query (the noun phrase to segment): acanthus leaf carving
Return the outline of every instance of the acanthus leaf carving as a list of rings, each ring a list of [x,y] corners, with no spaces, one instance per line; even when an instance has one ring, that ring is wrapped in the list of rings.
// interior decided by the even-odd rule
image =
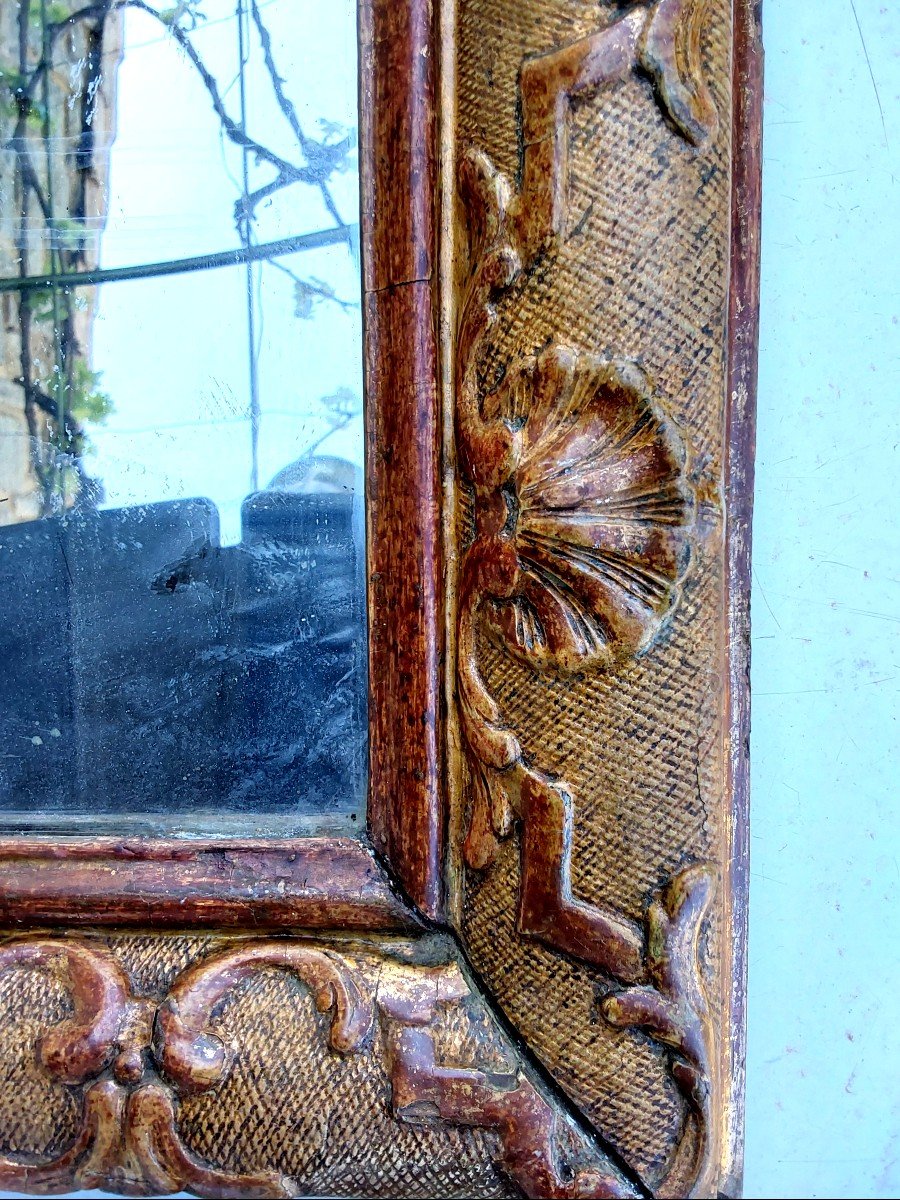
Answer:
[[[456,423],[459,469],[474,498],[474,531],[460,562],[457,644],[457,698],[470,781],[463,859],[474,869],[488,869],[503,839],[517,829],[521,853],[517,930],[599,968],[627,988],[604,1005],[604,1017],[620,1028],[639,1027],[666,1049],[687,1109],[684,1133],[657,1191],[659,1195],[686,1195],[703,1186],[709,1158],[709,1118],[714,1077],[711,1021],[704,991],[699,936],[712,888],[712,870],[704,864],[686,867],[651,902],[642,925],[572,895],[571,848],[575,806],[570,786],[527,758],[517,734],[507,726],[478,666],[479,629],[534,670],[616,669],[651,646],[677,604],[694,537],[694,496],[688,480],[686,446],[635,362],[608,361],[553,341],[536,353],[506,363],[498,386],[485,383],[500,299],[522,280],[541,253],[566,235],[567,115],[572,95],[643,71],[652,78],[660,105],[686,140],[699,149],[715,136],[718,117],[700,70],[700,47],[707,0],[661,0],[638,6],[597,34],[524,62],[520,74],[522,141],[521,185],[516,191],[483,151],[467,146],[460,155],[458,189],[461,206],[456,355]]]
[[[647,937],[646,964],[648,982],[607,996],[602,1005],[603,1016],[616,1028],[638,1028],[665,1046],[669,1054],[673,1076],[687,1102],[694,1136],[683,1138],[663,1180],[656,1186],[657,1195],[674,1200],[695,1191],[701,1194],[707,1188],[708,1146],[712,1092],[715,1069],[712,1021],[702,982],[699,940],[714,895],[715,877],[711,867],[698,865],[682,870],[651,903],[646,915]]]

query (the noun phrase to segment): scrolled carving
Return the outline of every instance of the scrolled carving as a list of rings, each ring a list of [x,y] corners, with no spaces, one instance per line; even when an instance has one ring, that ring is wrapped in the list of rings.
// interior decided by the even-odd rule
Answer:
[[[12,941],[0,949],[0,973],[20,966],[45,970],[60,979],[72,1000],[73,1014],[45,1035],[38,1048],[39,1058],[45,1068],[63,1083],[79,1084],[100,1074],[115,1058],[129,994],[128,981],[113,959],[102,951],[77,942],[62,942],[50,939]]]
[[[319,1011],[333,1014],[324,1054],[373,1053],[380,1057],[389,1081],[395,1118],[410,1123],[437,1121],[489,1130],[497,1135],[497,1166],[530,1197],[636,1197],[639,1193],[598,1148],[563,1126],[566,1119],[506,1049],[504,1069],[481,1067],[482,1043],[475,1039],[474,1062],[452,1067],[439,1061],[435,1038],[442,1012],[474,997],[455,961],[423,966],[391,956],[344,952],[319,943],[275,940],[245,942],[193,964],[178,976],[161,1002],[135,997],[124,973],[106,948],[85,942],[48,939],[14,942],[0,948],[0,970],[21,967],[52,971],[69,986],[74,1015],[49,1031],[40,1045],[90,1046],[89,1053],[67,1069],[57,1056],[41,1059],[50,1077],[84,1087],[80,1127],[72,1144],[54,1161],[35,1163],[0,1157],[0,1189],[59,1193],[76,1187],[142,1195],[161,1195],[185,1190],[219,1198],[300,1196],[303,1181],[272,1171],[230,1173],[202,1160],[184,1144],[179,1128],[179,1098],[211,1089],[223,1082],[232,1066],[232,1053],[209,1030],[225,998],[258,970],[288,971],[310,988]]]
[[[395,1032],[390,1049],[394,1111],[399,1118],[413,1121],[435,1117],[451,1123],[470,1125],[498,1132],[502,1146],[499,1164],[527,1196],[563,1200],[637,1197],[639,1193],[618,1174],[596,1166],[564,1171],[558,1153],[558,1117],[551,1106],[519,1071],[507,1078],[490,1077],[480,1070],[440,1066],[436,1063],[433,1040],[427,1031],[406,1027]]]
[[[525,260],[531,261],[546,240],[564,235],[566,226],[567,146],[567,115],[573,97],[614,82],[639,69],[651,78],[661,109],[690,144],[701,149],[714,138],[718,128],[718,116],[702,74],[700,48],[709,0],[657,0],[637,4],[632,11],[602,30],[548,53],[524,60],[519,79],[523,147],[520,192],[509,200],[515,241]]]
[[[182,1142],[177,1125],[178,1098],[204,1091],[216,1085],[232,1067],[229,1051],[207,1028],[218,1005],[253,972],[269,967],[289,971],[310,987],[319,1011],[334,1010],[329,1045],[340,1054],[354,1051],[368,1035],[372,1021],[372,1002],[351,961],[328,949],[306,943],[250,942],[197,963],[182,974],[161,1005],[133,996],[127,979],[111,953],[83,942],[46,939],[12,942],[0,948],[0,971],[24,966],[51,971],[63,981],[72,999],[73,1015],[42,1037],[38,1057],[49,1076],[68,1085],[85,1084],[80,1127],[73,1144],[55,1160],[40,1165],[0,1156],[0,1187],[34,1191],[61,1191],[75,1186],[150,1195],[184,1190],[223,1197],[288,1197],[300,1194],[294,1181],[274,1171],[240,1175],[222,1171],[196,1157]]]
[[[653,80],[661,103],[680,132],[695,146],[702,147],[715,136],[718,128],[718,116],[710,93],[702,76],[700,57],[702,31],[707,14],[709,0],[658,0],[638,44],[639,62]]]
[[[653,643],[678,600],[694,536],[694,503],[683,440],[635,362],[613,361],[552,341],[539,352],[502,364],[500,384],[486,386],[500,299],[566,231],[567,146],[566,117],[572,95],[640,71],[650,75],[663,110],[688,142],[700,148],[716,134],[717,116],[700,71],[700,47],[707,0],[661,0],[635,8],[600,32],[524,63],[520,73],[522,140],[521,187],[516,191],[482,151],[468,146],[461,155],[456,371],[456,428],[460,472],[474,497],[474,532],[460,562],[457,652],[458,710],[470,775],[464,859],[474,869],[488,868],[502,840],[519,828],[520,868],[518,931],[588,962],[629,987],[604,1005],[604,1017],[619,1027],[640,1027],[666,1048],[688,1112],[684,1135],[659,1188],[659,1195],[687,1195],[704,1181],[713,1072],[712,1028],[703,986],[698,940],[712,884],[708,867],[688,867],[671,881],[647,909],[644,926],[572,895],[571,854],[574,802],[570,787],[526,757],[517,733],[507,727],[478,667],[478,633],[482,628],[507,651],[535,670],[616,669]]]
[[[227,1048],[207,1031],[211,1016],[224,997],[251,974],[266,967],[291,971],[311,988],[318,1011],[334,1010],[329,1042],[331,1048],[344,1054],[357,1048],[368,1033],[372,1019],[371,1002],[344,959],[330,950],[299,944],[264,942],[244,944],[236,950],[197,964],[181,976],[156,1014],[155,1055],[165,1076],[174,1082],[181,1094],[190,1095],[210,1089],[228,1068]]]
[[[64,1153],[44,1164],[21,1161],[10,1155],[0,1155],[0,1189],[45,1193],[64,1192],[74,1185],[90,1189],[102,1187],[105,1180],[110,1180],[121,1157],[122,1130],[124,1123],[124,1093],[112,1080],[104,1080],[91,1085],[84,1094],[80,1126],[76,1138]]]
[[[438,1004],[466,996],[470,991],[458,969],[452,966],[413,981],[412,991],[397,974],[379,994],[378,1005],[385,1025],[388,1067],[391,1079],[393,1111],[398,1118],[415,1123],[434,1119],[496,1131],[500,1142],[499,1166],[521,1189],[525,1196],[559,1200],[586,1198],[625,1200],[640,1194],[618,1171],[595,1155],[591,1164],[573,1167],[563,1162],[559,1147],[560,1115],[518,1066],[501,1073],[438,1063],[432,1030]]]
[[[220,1170],[201,1160],[185,1147],[178,1132],[176,1102],[170,1089],[158,1083],[151,1083],[137,1089],[129,1098],[124,1123],[124,1136],[129,1161],[138,1165],[140,1171],[139,1194],[153,1195],[189,1190],[201,1196],[214,1196],[229,1200],[266,1200],[299,1196],[301,1192],[292,1179],[273,1171],[250,1174],[236,1174]]]
[[[19,967],[43,970],[59,979],[70,996],[73,1014],[43,1036],[37,1048],[39,1061],[48,1074],[65,1084],[76,1085],[95,1080],[115,1060],[120,1051],[119,1036],[126,1015],[129,993],[127,979],[110,955],[85,944],[48,939],[14,941],[0,947],[0,973]],[[96,1187],[118,1160],[124,1109],[124,1092],[115,1081],[108,1079],[92,1083],[84,1092],[80,1128],[71,1146],[57,1158],[45,1163],[22,1162],[9,1155],[0,1155],[0,1188],[48,1192],[65,1190],[73,1180],[84,1180],[85,1187]]]
[[[708,1002],[701,981],[699,940],[714,893],[714,872],[708,867],[700,865],[683,870],[649,906],[646,917],[647,939],[646,960],[647,984],[609,995],[602,1004],[603,1016],[616,1028],[638,1028],[665,1046],[670,1054],[672,1074],[687,1102],[694,1129],[693,1138],[685,1137],[656,1192],[661,1197],[682,1197],[694,1190],[702,1194],[705,1189],[712,1086],[715,1071],[713,1033]]]

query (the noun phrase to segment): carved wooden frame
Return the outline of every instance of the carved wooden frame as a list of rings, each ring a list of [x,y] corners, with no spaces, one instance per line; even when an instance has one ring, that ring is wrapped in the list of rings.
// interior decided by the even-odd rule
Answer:
[[[757,322],[761,107],[760,5],[733,0],[731,210],[725,369],[724,542],[727,667],[724,819],[730,841],[726,870],[704,860],[687,863],[648,898],[641,922],[575,896],[571,880],[574,789],[553,773],[553,757],[524,753],[521,732],[509,727],[479,665],[483,634],[537,672],[615,671],[659,637],[676,605],[697,535],[698,496],[685,468],[685,440],[626,346],[613,356],[574,349],[559,337],[487,376],[503,298],[567,234],[567,114],[573,96],[592,97],[635,72],[648,81],[671,130],[699,153],[729,115],[717,111],[703,76],[701,49],[707,0],[632,0],[596,31],[524,60],[519,74],[520,172],[513,180],[454,128],[454,0],[362,0],[360,23],[369,552],[370,720],[369,842],[338,838],[271,842],[8,838],[0,843],[0,912],[11,939],[0,945],[0,973],[36,970],[59,982],[70,998],[71,1016],[44,1032],[37,1048],[42,1071],[82,1096],[80,1132],[64,1152],[46,1158],[0,1154],[0,1186],[38,1192],[106,1186],[149,1195],[184,1189],[215,1196],[301,1195],[304,1182],[275,1171],[233,1172],[200,1159],[178,1134],[180,1099],[216,1090],[241,1053],[209,1031],[211,1017],[253,972],[279,970],[300,981],[332,1023],[320,1053],[347,1056],[378,1045],[396,1119],[487,1129],[501,1176],[530,1197],[737,1195],[740,1180],[747,861],[749,553]],[[599,971],[609,985],[598,1018],[662,1046],[686,1115],[679,1140],[656,1177],[642,1178],[583,1113],[483,995],[458,937],[467,870],[487,871],[501,844],[516,835],[519,843],[518,934]],[[98,933],[205,930],[226,936],[153,998],[142,996]],[[513,1059],[505,1070],[441,1060],[434,1034],[437,1011],[481,1002]],[[724,1006],[711,1006],[702,966],[705,923],[712,904],[729,934]],[[403,959],[392,938],[432,947],[437,927],[439,946]],[[520,0],[538,19],[546,0]]]

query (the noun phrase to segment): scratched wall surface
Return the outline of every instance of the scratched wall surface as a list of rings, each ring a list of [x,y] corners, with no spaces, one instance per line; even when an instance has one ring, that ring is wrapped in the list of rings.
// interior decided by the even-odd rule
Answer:
[[[752,861],[746,1188],[748,1198],[900,1196],[900,1124],[897,1043],[887,1033],[897,1008],[900,880],[898,829],[900,586],[897,480],[900,463],[900,220],[900,6],[893,0],[854,1],[818,0],[763,0],[767,60],[761,376],[755,539]]]

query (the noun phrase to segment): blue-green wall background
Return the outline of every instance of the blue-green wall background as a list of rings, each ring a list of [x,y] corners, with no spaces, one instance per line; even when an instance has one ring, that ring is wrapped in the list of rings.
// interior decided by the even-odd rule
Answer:
[[[892,0],[824,0],[763,0],[766,55],[763,256],[757,483],[754,535],[751,927],[747,1099],[746,1196],[752,1198],[900,1196],[900,840],[898,836],[900,635],[900,2]]]

